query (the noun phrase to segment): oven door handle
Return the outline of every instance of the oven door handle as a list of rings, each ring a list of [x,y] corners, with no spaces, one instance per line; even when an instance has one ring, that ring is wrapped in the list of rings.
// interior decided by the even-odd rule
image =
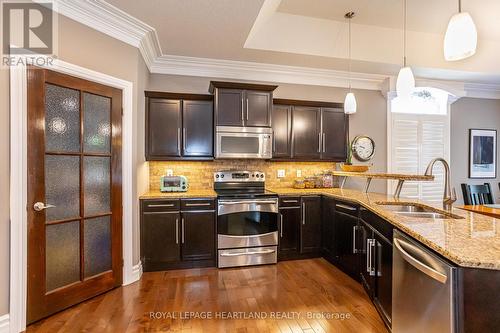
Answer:
[[[220,256],[225,257],[243,256],[250,255],[266,254],[270,254],[276,252],[276,250],[274,250],[268,249],[270,250],[256,251],[250,252],[232,253],[221,253]]]
[[[254,204],[252,203],[261,204],[275,204],[278,202],[275,200],[250,200],[248,201],[219,201],[219,205],[227,205],[246,204]]]

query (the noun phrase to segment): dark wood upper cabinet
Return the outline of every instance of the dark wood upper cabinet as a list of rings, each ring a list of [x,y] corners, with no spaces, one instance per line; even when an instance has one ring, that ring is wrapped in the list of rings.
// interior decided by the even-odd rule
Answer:
[[[271,126],[272,92],[278,87],[273,85],[250,84],[244,83],[210,81],[209,92],[215,95],[214,99],[215,103],[214,107],[217,126],[244,126],[267,127]]]
[[[245,116],[244,103],[244,91],[235,89],[217,89],[217,93],[215,96],[215,109],[217,114],[216,126],[243,126]]]
[[[284,105],[273,105],[272,116],[273,138],[273,158],[276,159],[284,158],[287,159],[291,158],[291,152],[292,146],[291,142],[292,136],[292,107]]]
[[[321,253],[322,229],[321,217],[322,218],[321,196],[303,196],[301,199],[302,210],[301,231],[301,248],[300,246],[301,253]]]
[[[213,159],[213,95],[181,94],[162,92],[152,92],[146,91],[146,160],[202,160]]]
[[[168,157],[181,157],[181,128],[182,124],[181,117],[181,101],[168,99],[150,99],[148,105],[146,115],[146,134],[147,138],[146,155],[153,159]]]
[[[322,148],[321,157],[322,159],[338,161],[345,161],[347,154],[348,117],[344,112],[342,108],[322,108]]]
[[[198,101],[184,100],[183,103],[182,113],[183,123],[183,156],[196,157],[200,156],[207,157],[213,156],[213,106],[212,101]]]
[[[321,155],[321,109],[316,107],[308,107],[294,106],[292,112],[293,157],[301,159],[319,159]]]

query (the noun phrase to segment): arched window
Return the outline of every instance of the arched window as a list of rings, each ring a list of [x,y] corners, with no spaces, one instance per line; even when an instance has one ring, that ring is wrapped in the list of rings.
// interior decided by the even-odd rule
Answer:
[[[392,173],[411,174],[423,174],[430,160],[436,157],[444,157],[448,162],[450,155],[450,119],[449,108],[451,95],[444,90],[428,87],[417,87],[408,100],[397,97],[389,98],[388,107],[388,171]],[[444,187],[444,168],[440,165],[436,165],[434,172],[435,176],[435,182],[405,182],[401,196],[431,201],[441,201]],[[389,182],[389,193],[394,191],[395,183]]]

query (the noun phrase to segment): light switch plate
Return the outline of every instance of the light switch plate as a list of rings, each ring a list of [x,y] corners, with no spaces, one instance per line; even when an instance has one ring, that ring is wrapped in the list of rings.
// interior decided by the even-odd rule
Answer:
[[[296,176],[298,177],[302,177],[302,171],[299,169],[297,169],[296,172]]]
[[[171,169],[166,169],[166,176],[173,176],[173,170]]]
[[[279,169],[277,172],[277,177],[280,178],[284,178],[285,176],[285,170],[283,169]]]

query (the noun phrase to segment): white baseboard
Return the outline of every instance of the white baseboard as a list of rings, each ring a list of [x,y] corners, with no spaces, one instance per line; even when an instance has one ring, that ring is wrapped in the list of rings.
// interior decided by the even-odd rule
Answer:
[[[143,272],[142,263],[142,262],[138,261],[140,262],[136,265],[132,266],[132,271],[130,276],[126,279],[124,281],[123,285],[127,285],[135,282],[139,280],[140,280],[141,277]]]
[[[10,333],[10,323],[9,314],[5,314],[5,315],[0,316],[0,333]]]

